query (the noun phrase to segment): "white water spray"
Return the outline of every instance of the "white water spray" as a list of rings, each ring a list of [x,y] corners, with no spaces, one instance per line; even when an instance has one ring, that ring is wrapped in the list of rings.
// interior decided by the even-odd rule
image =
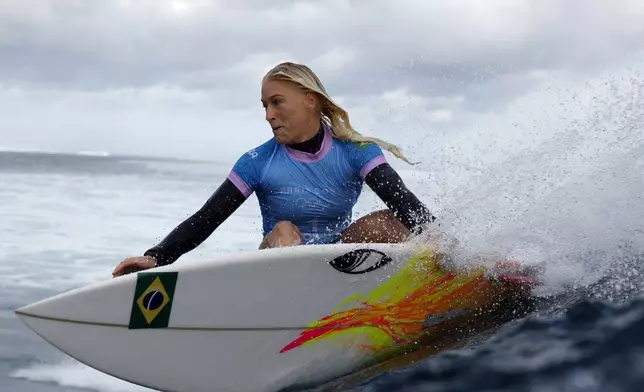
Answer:
[[[445,165],[445,160],[454,161],[460,157],[453,152],[462,151],[462,164],[480,168],[483,161],[494,162],[471,174],[456,187],[442,196],[441,229],[458,239],[458,244],[449,251],[460,264],[480,263],[482,254],[484,260],[491,261],[507,258],[517,260],[523,264],[543,267],[545,291],[553,293],[575,285],[592,283],[603,277],[614,262],[624,257],[625,249],[632,254],[644,255],[644,76],[640,72],[643,62],[638,62],[635,69],[620,70],[570,85],[545,84],[539,93],[526,97],[500,116],[487,119],[491,130],[483,134],[468,133],[468,143],[453,144],[444,148],[443,165],[454,171],[462,167]],[[499,131],[499,117],[507,121],[505,127]]]

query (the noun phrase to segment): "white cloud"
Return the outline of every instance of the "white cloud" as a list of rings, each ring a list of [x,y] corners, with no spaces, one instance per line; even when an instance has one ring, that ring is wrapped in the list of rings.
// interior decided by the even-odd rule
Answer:
[[[353,65],[357,60],[356,52],[351,47],[346,47],[338,46],[326,51],[317,57],[312,59],[310,62],[310,67],[316,70],[316,73],[321,72],[341,72],[345,67]]]

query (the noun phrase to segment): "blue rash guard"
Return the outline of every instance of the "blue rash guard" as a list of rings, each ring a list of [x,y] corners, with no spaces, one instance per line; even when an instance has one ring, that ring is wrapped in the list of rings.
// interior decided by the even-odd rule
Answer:
[[[202,207],[172,230],[161,242],[144,252],[144,255],[154,257],[158,266],[170,264],[205,241],[253,192],[257,194],[263,218],[263,235],[267,235],[279,220],[289,220],[299,227],[305,244],[333,243],[341,239],[341,233],[351,224],[351,213],[365,182],[412,233],[420,233],[424,224],[432,222],[436,219],[422,202],[408,189],[398,174],[386,161],[380,148],[375,144],[342,141],[332,137],[329,127],[323,124],[320,130],[313,138],[301,143],[290,145],[280,145],[271,140],[248,152],[238,159],[227,177]]]
[[[352,210],[358,199],[367,174],[377,166],[387,162],[381,149],[377,144],[345,141],[332,137],[330,128],[323,123],[323,139],[321,147],[315,154],[293,149],[287,145],[279,144],[273,139],[246,153],[237,160],[227,178],[248,198],[254,191],[258,199],[263,219],[263,236],[267,235],[279,220],[289,220],[300,229],[304,244],[320,244],[338,242],[341,234],[351,223]]]

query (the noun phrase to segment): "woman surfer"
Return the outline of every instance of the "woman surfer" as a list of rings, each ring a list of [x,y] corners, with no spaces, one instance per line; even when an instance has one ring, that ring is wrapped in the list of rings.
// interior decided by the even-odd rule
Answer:
[[[346,111],[331,99],[321,82],[308,66],[285,61],[268,72],[262,80],[261,95],[267,121],[273,131],[273,138],[242,155],[233,166],[227,177],[201,208],[171,231],[159,244],[146,251],[144,255],[125,259],[113,270],[113,277],[172,263],[182,255],[198,246],[255,191],[258,199],[263,221],[263,236],[259,249],[306,244],[345,243],[393,243],[402,242],[422,231],[424,225],[435,219],[430,212],[406,186],[398,174],[386,161],[382,149],[386,149],[399,158],[409,162],[395,146],[377,138],[363,136],[353,129]],[[365,182],[389,208],[373,212],[351,223],[351,214]]]

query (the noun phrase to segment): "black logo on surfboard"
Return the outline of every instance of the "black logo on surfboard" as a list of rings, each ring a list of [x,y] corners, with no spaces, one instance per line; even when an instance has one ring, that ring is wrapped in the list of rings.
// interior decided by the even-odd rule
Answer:
[[[337,270],[344,273],[353,274],[361,274],[373,271],[382,267],[392,261],[391,257],[377,250],[371,249],[358,249],[337,257],[330,261],[330,264]]]

